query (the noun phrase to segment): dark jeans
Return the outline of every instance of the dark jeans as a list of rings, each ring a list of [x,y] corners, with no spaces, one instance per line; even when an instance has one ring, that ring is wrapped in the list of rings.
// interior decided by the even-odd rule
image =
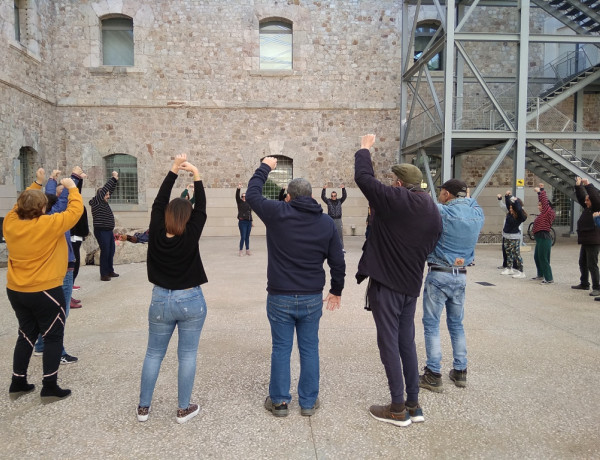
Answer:
[[[82,241],[75,241],[77,242],[72,242],[72,247],[75,257],[75,263],[73,273],[73,282],[75,282],[77,276],[79,271],[80,265],[80,250],[82,243]]]
[[[58,370],[63,347],[63,343],[65,316],[65,301],[62,286],[57,287],[40,292],[19,292],[7,289],[7,295],[18,320],[19,326],[19,333],[14,352],[13,361],[13,372],[15,376],[26,376],[34,344],[40,332],[44,338],[43,367],[44,380],[55,380]]]
[[[100,272],[101,276],[107,276],[114,272],[113,261],[115,250],[115,242],[113,232],[112,230],[103,230],[94,228],[94,234],[98,242],[100,250]]]
[[[390,390],[392,403],[404,404],[404,380],[406,383],[407,401],[418,401],[419,384],[418,363],[415,342],[415,331],[414,320],[417,298],[408,296],[392,290],[371,279],[367,293],[368,301],[372,311],[377,331],[377,341],[380,353],[380,357],[385,369]]]
[[[252,221],[248,220],[239,220],[239,225],[238,223],[240,234],[240,240],[239,249],[242,250],[245,243],[246,250],[249,250],[249,239],[252,226]]]
[[[582,244],[580,249],[579,264],[581,276],[580,279],[580,284],[584,286],[590,286],[588,275],[591,277],[592,287],[593,290],[600,290],[600,281],[598,263],[598,257],[600,249],[600,245],[592,245]]]

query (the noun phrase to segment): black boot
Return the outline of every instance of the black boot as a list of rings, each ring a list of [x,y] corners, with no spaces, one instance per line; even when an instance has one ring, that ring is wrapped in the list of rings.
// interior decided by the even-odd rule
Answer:
[[[19,377],[13,375],[11,384],[9,390],[9,395],[11,400],[16,400],[21,396],[25,394],[29,393],[35,389],[35,385],[27,383],[27,377]]]
[[[63,399],[71,395],[71,390],[67,389],[62,389],[58,386],[56,378],[52,380],[43,380],[43,387],[40,395],[43,403],[45,404],[57,401]]]

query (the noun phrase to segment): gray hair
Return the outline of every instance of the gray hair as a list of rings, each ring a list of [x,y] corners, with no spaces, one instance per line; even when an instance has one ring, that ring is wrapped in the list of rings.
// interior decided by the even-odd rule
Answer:
[[[287,193],[291,196],[291,199],[304,196],[311,197],[312,195],[312,187],[310,183],[306,179],[300,178],[296,178],[291,181],[288,185],[287,189]]]

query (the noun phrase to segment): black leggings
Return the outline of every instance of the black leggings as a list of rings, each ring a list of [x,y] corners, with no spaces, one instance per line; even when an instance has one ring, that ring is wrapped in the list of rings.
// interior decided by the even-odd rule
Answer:
[[[39,292],[20,292],[7,289],[7,295],[18,320],[19,326],[18,338],[15,347],[13,359],[13,372],[15,376],[22,377],[26,376],[35,341],[41,332],[44,340],[43,365],[43,376],[45,380],[56,380],[63,347],[65,315],[65,303],[62,285],[54,288]]]

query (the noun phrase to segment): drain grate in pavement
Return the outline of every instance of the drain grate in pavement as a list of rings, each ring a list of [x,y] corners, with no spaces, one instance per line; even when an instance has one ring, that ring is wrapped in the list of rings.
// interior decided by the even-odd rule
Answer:
[[[494,284],[487,282],[476,282],[476,284],[479,284],[483,286],[495,286]]]

